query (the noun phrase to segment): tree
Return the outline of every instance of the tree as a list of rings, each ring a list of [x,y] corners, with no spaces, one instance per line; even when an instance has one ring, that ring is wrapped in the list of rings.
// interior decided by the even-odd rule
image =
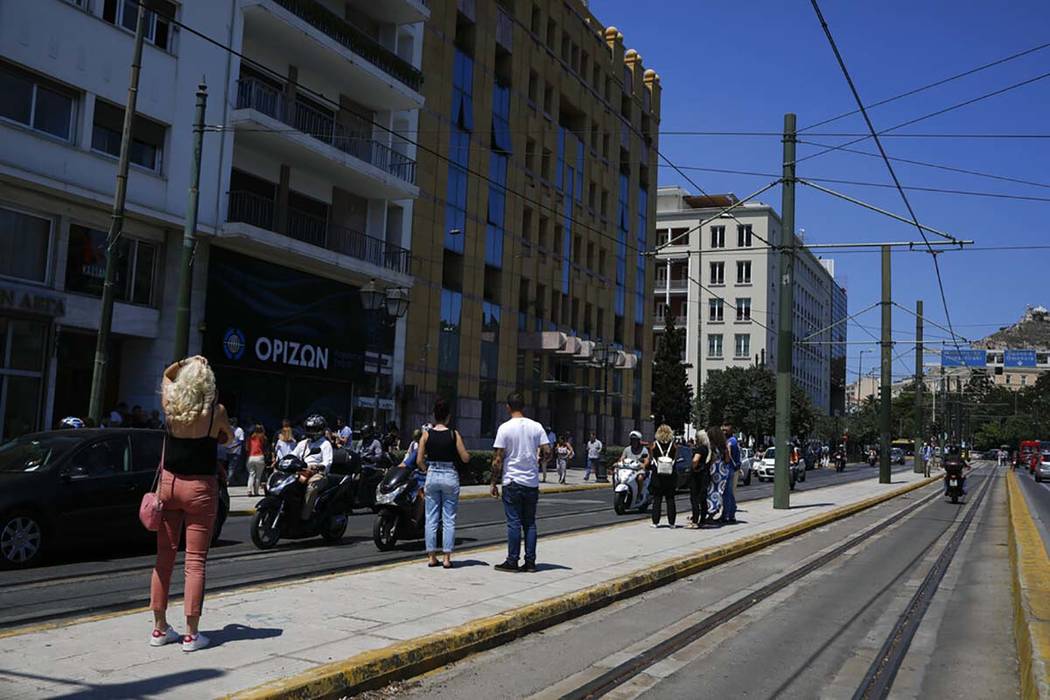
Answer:
[[[760,438],[775,434],[776,408],[776,376],[768,368],[752,366],[747,368],[735,367],[713,372],[708,376],[697,402],[697,414],[704,426],[719,425],[727,421],[746,434]],[[801,437],[810,435],[816,426],[816,412],[807,394],[793,383],[791,399],[792,410],[791,423],[793,436]]]
[[[689,365],[682,361],[685,349],[685,329],[679,329],[674,326],[673,316],[668,315],[666,328],[660,339],[654,358],[652,381],[653,392],[652,407],[654,418],[658,425],[665,423],[677,431],[682,430],[692,418],[693,389],[688,382],[687,370]]]

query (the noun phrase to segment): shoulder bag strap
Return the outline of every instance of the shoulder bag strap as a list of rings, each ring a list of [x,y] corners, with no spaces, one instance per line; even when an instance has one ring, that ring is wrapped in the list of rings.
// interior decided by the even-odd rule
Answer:
[[[162,443],[162,454],[156,471],[153,485],[151,490],[159,494],[160,484],[160,477],[165,463],[166,445],[168,434],[166,430]]]

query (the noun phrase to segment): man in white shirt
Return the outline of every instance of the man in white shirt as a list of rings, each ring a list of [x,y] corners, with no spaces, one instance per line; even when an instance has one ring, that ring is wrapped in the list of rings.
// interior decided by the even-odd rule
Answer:
[[[592,470],[595,474],[597,479],[599,475],[599,468],[603,447],[603,443],[597,438],[596,433],[592,431],[590,434],[590,439],[587,443],[587,464],[583,481],[588,481]]]
[[[326,436],[326,420],[321,416],[316,414],[308,417],[304,424],[306,436],[294,449],[293,454],[305,462],[310,473],[307,479],[307,487],[302,509],[302,519],[306,520],[311,516],[314,504],[326,482],[333,460],[333,451],[332,446]]]
[[[535,571],[537,536],[535,520],[539,489],[539,466],[550,458],[551,448],[546,432],[541,424],[523,416],[524,400],[520,393],[514,392],[506,398],[510,418],[499,427],[494,443],[491,492],[494,498],[500,497],[499,482],[503,485],[502,499],[504,504],[508,535],[508,555],[506,560],[494,568],[503,571]],[[525,543],[524,565],[518,568],[523,531]]]
[[[234,430],[233,440],[227,445],[228,461],[229,467],[228,472],[231,485],[237,479],[245,464],[245,460],[242,459],[245,453],[244,448],[245,434],[243,429],[238,424],[238,418],[231,416],[229,421]],[[246,472],[244,477],[247,479]]]

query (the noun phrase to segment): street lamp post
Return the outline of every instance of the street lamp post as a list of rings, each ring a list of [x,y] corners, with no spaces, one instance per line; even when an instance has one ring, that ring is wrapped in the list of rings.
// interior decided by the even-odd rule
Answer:
[[[375,279],[371,279],[360,291],[361,302],[365,311],[379,315],[378,319],[381,324],[389,326],[407,314],[409,303],[409,293],[407,289],[394,287],[382,291],[377,285]],[[380,380],[382,365],[380,352],[376,356],[372,420],[373,426],[378,426]]]
[[[602,366],[602,403],[598,418],[601,423],[600,433],[603,443],[607,438],[605,427],[606,423],[608,392],[608,369],[614,350],[607,344],[600,340],[595,343],[593,351],[594,360]],[[604,461],[599,460],[598,469],[596,475],[596,480],[602,482],[607,480]]]

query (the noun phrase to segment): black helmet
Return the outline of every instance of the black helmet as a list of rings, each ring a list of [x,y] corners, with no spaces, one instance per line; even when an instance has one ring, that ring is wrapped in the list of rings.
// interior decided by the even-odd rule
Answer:
[[[312,414],[305,420],[303,425],[306,436],[310,439],[315,439],[324,436],[327,426],[325,418],[319,414]]]

